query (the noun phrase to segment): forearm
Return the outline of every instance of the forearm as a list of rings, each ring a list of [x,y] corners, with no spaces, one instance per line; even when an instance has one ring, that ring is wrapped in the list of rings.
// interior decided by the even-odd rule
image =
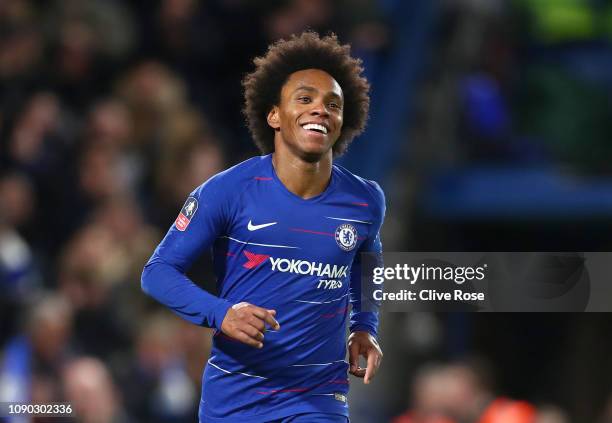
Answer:
[[[213,295],[194,284],[187,276],[178,269],[157,257],[145,266],[142,276],[141,283],[143,291],[172,310],[175,314],[192,323],[208,327],[220,329],[228,309],[233,305],[229,302]]]
[[[350,324],[349,329],[351,333],[359,331],[364,331],[369,333],[376,338],[379,320],[378,317],[378,309],[379,305],[371,299],[363,298],[362,292],[361,267],[360,260],[356,260],[353,265],[351,271],[351,275],[350,296],[352,308],[350,315]]]

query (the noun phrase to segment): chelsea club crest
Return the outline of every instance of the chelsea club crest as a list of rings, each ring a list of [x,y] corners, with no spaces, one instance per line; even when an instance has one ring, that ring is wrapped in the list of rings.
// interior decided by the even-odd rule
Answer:
[[[343,224],[338,227],[335,232],[335,239],[338,245],[342,250],[346,251],[350,251],[354,249],[357,244],[358,236],[357,231],[353,225],[346,223],[348,224]]]

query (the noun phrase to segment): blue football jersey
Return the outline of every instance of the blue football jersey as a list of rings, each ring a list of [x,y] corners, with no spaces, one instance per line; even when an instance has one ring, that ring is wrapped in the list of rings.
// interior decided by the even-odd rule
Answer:
[[[356,176],[339,166],[333,165],[330,183],[325,191],[316,197],[304,200],[286,189],[275,173],[271,155],[250,159],[214,176],[190,194],[176,220],[145,267],[142,279],[143,290],[192,323],[215,328],[212,351],[204,372],[200,414],[200,422],[235,421],[267,421],[301,413],[318,412],[348,415],[347,394],[349,385],[346,356],[346,326],[349,319],[351,331],[363,330],[377,336],[378,312],[361,311],[359,257],[360,252],[380,252],[382,248],[379,235],[385,212],[384,194],[376,183]],[[263,349],[256,349],[229,338],[219,330],[229,307],[241,301],[277,311],[276,318],[282,328],[278,331],[266,330]],[[184,275],[189,266],[212,247],[219,297],[201,289]]]

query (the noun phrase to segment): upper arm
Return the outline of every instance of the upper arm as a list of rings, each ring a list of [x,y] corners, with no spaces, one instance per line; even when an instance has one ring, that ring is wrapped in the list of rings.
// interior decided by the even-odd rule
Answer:
[[[214,243],[215,239],[225,233],[230,217],[229,203],[227,199],[227,189],[223,189],[222,183],[217,177],[213,177],[190,194],[179,213],[177,218],[155,251],[149,263],[153,262],[159,259],[177,268],[183,272],[187,271],[192,262]]]
[[[382,253],[382,244],[380,234],[386,211],[385,198],[383,191],[377,183],[373,181],[368,181],[371,186],[373,193],[372,212],[373,216],[371,229],[368,234],[368,236],[359,249],[358,254],[363,252]]]
[[[380,235],[380,231],[383,223],[386,209],[385,204],[385,197],[383,191],[376,182],[368,181],[371,186],[373,192],[372,209],[373,214],[371,227],[367,237],[360,247],[355,256],[351,270],[351,285],[358,290],[361,279],[361,253],[374,253],[378,256],[382,253],[382,244]],[[382,260],[381,257],[377,257],[377,260]]]

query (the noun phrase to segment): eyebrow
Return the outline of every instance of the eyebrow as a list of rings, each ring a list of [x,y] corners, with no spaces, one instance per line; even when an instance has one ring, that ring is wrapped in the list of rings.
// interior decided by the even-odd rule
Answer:
[[[305,85],[301,85],[296,88],[292,93],[293,94],[301,90],[311,92],[315,92],[319,91],[314,87]],[[342,100],[341,96],[334,92],[330,91],[330,95],[338,99]]]

